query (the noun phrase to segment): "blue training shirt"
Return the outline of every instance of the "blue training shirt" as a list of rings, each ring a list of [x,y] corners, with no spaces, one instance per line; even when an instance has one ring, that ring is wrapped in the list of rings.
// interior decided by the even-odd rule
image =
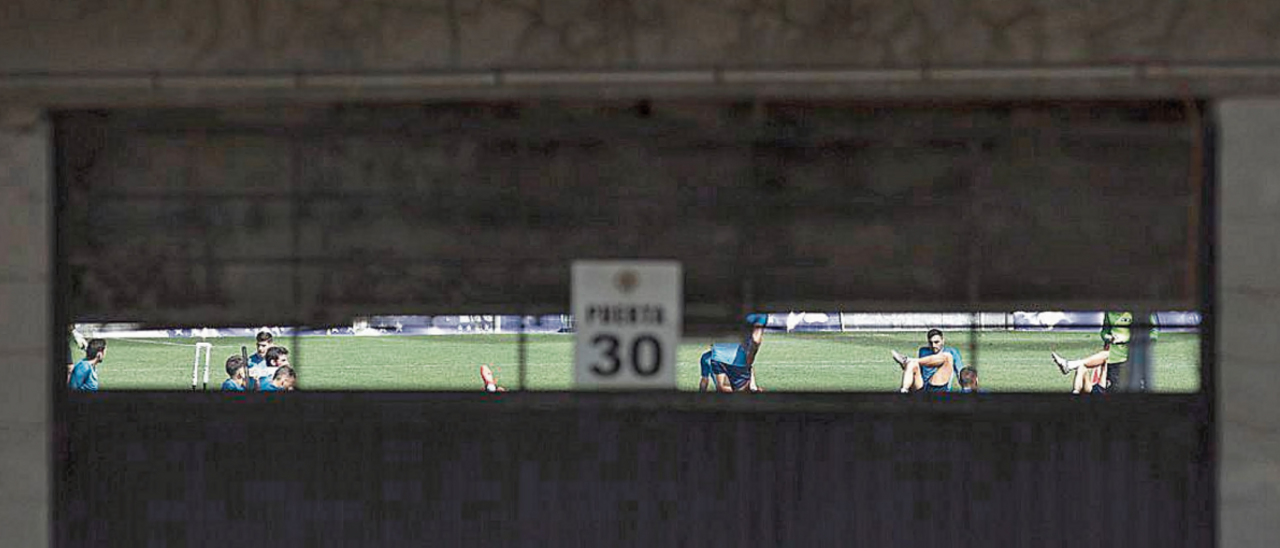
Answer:
[[[86,360],[81,360],[75,364],[68,385],[71,390],[84,391],[97,391],[99,388],[98,376],[95,368]]]
[[[223,391],[245,391],[245,387],[238,384],[234,381],[229,378],[223,382],[221,389]]]
[[[963,367],[961,355],[958,349],[945,345],[941,351],[951,354],[953,361],[953,375],[947,386],[949,391],[951,385],[959,382],[959,372]],[[929,384],[929,381],[939,368],[921,366],[921,375],[925,384]],[[934,354],[932,347],[919,347],[918,358],[924,358]]]
[[[734,343],[714,343],[711,350],[712,355],[711,359],[722,364],[742,367],[747,365],[746,361],[747,355],[746,351],[740,344]]]
[[[250,369],[257,367],[265,367],[266,365],[265,357],[255,352],[249,356],[248,360],[247,365]]]
[[[268,381],[259,384],[258,390],[263,392],[278,391],[283,391],[278,387]]]
[[[745,389],[750,382],[752,368],[747,363],[747,352],[743,345],[735,343],[717,343],[712,345],[710,353],[714,368],[718,367],[720,372],[726,374],[732,387],[735,391]]]

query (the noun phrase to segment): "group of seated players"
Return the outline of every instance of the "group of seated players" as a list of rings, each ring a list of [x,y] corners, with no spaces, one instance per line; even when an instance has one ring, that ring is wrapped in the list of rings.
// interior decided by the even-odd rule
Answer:
[[[274,344],[273,335],[265,330],[256,334],[256,352],[248,356],[247,361],[242,355],[232,355],[226,359],[226,370],[228,377],[221,386],[222,391],[255,391],[266,392],[295,390],[296,374],[290,363],[288,349]]]
[[[1055,352],[1050,353],[1051,359],[1064,375],[1073,374],[1072,393],[1101,394],[1124,389],[1124,385],[1136,383],[1137,390],[1146,389],[1141,375],[1133,382],[1128,381],[1130,350],[1135,314],[1127,311],[1109,311],[1103,313],[1103,322],[1099,334],[1103,344],[1101,350],[1085,358],[1070,361]],[[926,336],[927,345],[919,348],[916,357],[912,358],[893,350],[891,354],[893,361],[902,369],[900,392],[953,392],[972,393],[983,392],[979,385],[977,368],[965,367],[959,349],[945,345],[945,336],[940,329],[930,329]],[[718,392],[764,391],[756,381],[754,366],[756,355],[762,343],[767,316],[763,314],[750,314],[746,319],[752,326],[750,334],[743,343],[713,343],[708,351],[701,356],[700,390],[706,392],[711,385]],[[1154,313],[1147,320],[1151,329],[1149,335],[1151,341],[1158,339],[1158,320]]]
[[[890,352],[894,360],[903,370],[900,392],[981,392],[976,368],[964,367],[959,349],[945,345],[945,338],[941,330],[933,329],[927,333],[928,345],[919,348],[917,358],[909,358],[895,351]],[[762,344],[767,314],[749,314],[746,321],[751,325],[751,332],[742,343],[713,343],[700,359],[701,377],[698,390],[705,392],[713,386],[716,392],[764,392],[756,380],[754,365],[757,354]],[[952,387],[958,381],[958,390]]]

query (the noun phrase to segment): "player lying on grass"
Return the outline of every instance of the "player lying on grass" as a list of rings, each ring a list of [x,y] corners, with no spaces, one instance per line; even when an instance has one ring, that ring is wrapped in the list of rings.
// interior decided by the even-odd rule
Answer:
[[[1102,327],[1099,334],[1103,342],[1102,350],[1083,359],[1069,360],[1055,352],[1051,352],[1051,359],[1064,375],[1074,372],[1072,393],[1105,393],[1118,390],[1129,361],[1129,345],[1132,336],[1133,314],[1129,312],[1105,312]],[[1149,320],[1151,325],[1150,340],[1154,342],[1158,337],[1156,314],[1151,314]]]
[[[105,358],[106,343],[104,339],[95,338],[87,342],[84,359],[74,364],[72,371],[68,379],[68,387],[75,391],[97,391],[99,387],[97,368]]]
[[[225,366],[228,377],[221,386],[222,391],[247,391],[246,363],[243,357],[238,355],[234,355],[227,358]]]
[[[767,321],[767,314],[752,314],[747,317],[748,323],[752,324],[751,332],[742,343],[714,343],[708,352],[703,355],[700,361],[703,365],[703,377],[699,385],[704,391],[709,379],[706,373],[712,373],[718,392],[739,392],[743,391],[762,392],[763,390],[756,382],[753,365],[763,339],[764,327]]]
[[[895,350],[891,352],[893,359],[903,370],[900,393],[919,391],[930,392],[951,392],[951,383],[963,366],[960,351],[953,347],[945,346],[945,337],[940,329],[932,329],[927,332],[928,346],[918,348],[918,358],[908,358]]]

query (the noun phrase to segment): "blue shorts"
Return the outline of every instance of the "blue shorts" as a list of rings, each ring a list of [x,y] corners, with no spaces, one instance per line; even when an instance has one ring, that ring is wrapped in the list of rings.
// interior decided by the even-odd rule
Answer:
[[[946,385],[936,386],[929,383],[933,377],[943,367],[921,367],[921,376],[923,384],[921,391],[928,392],[950,392],[950,380]],[[955,375],[953,371],[953,379]]]
[[[951,391],[949,385],[943,385],[939,386],[930,384],[926,382],[921,390],[922,392],[931,393],[947,393]]]
[[[746,390],[750,384],[752,370],[751,366],[734,366],[713,360],[711,363],[713,370],[717,374],[722,374],[726,375],[731,386],[734,391]]]

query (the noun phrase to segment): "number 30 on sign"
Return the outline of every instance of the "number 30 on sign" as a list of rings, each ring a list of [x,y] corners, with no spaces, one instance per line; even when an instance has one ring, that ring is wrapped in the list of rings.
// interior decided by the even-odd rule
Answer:
[[[577,387],[596,389],[676,389],[675,358],[682,325],[682,269],[678,261],[576,261],[572,267],[572,308],[576,330],[574,379]]]

